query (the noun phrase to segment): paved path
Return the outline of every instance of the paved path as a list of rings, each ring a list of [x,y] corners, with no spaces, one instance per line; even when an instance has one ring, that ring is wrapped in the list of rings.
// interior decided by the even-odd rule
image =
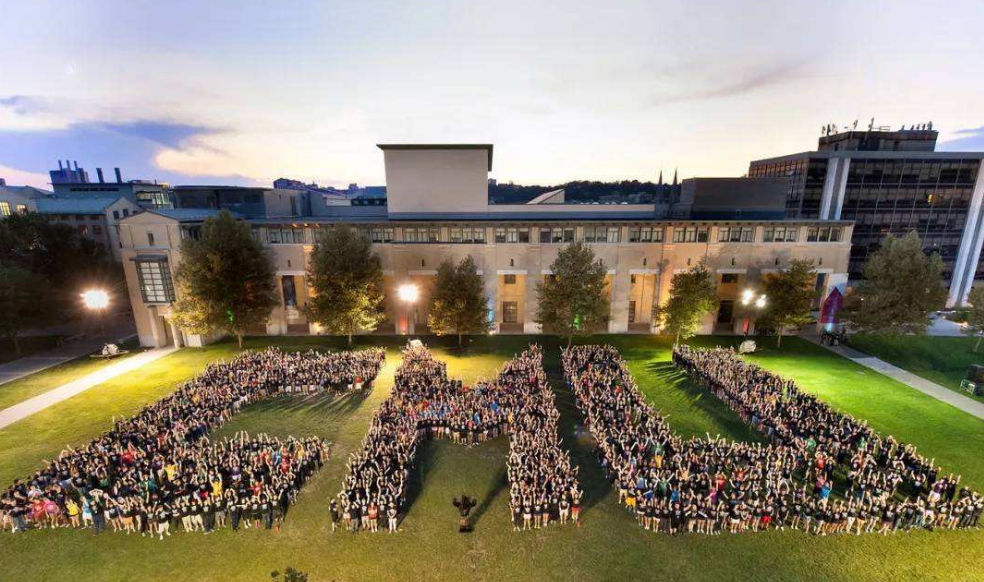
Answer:
[[[845,346],[833,346],[823,345],[823,347],[872,370],[887,376],[972,415],[984,420],[984,404],[938,384],[858,350]],[[821,345],[817,336],[802,335],[801,337],[816,344]]]
[[[97,385],[137,369],[146,364],[159,359],[175,351],[175,347],[164,347],[150,350],[136,354],[120,361],[106,366],[97,371],[62,385],[47,392],[0,411],[0,429],[64,400],[87,390]]]
[[[0,385],[7,383],[41,371],[56,365],[99,351],[107,341],[122,343],[130,338],[112,339],[105,337],[81,340],[68,343],[49,350],[20,358],[0,365]]]

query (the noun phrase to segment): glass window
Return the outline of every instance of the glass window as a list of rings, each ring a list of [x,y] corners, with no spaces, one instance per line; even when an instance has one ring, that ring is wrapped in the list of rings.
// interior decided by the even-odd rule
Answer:
[[[674,227],[674,242],[708,242],[708,227]]]
[[[506,243],[506,232],[505,228],[495,228],[495,243]]]
[[[636,319],[636,301],[630,299],[629,303],[628,314],[628,323],[635,323]]]
[[[516,284],[516,275],[514,274],[507,274],[503,276],[503,283],[506,285],[512,285]]]
[[[137,259],[136,268],[142,298],[145,303],[166,303],[174,301],[174,293],[167,258]]]
[[[11,210],[10,203],[6,201],[0,201],[0,216],[11,216]]]
[[[518,323],[518,307],[517,302],[502,302],[502,323]]]
[[[518,232],[516,228],[508,228],[506,231],[506,242],[510,243],[514,243],[518,242]]]
[[[548,228],[539,228],[539,243],[550,243],[552,240],[552,229]]]
[[[20,204],[16,205],[16,211],[21,214],[25,214],[27,211],[27,206],[24,204]]]
[[[811,227],[808,229],[807,242],[817,242],[818,238],[818,227]]]
[[[113,216],[114,220],[118,220],[120,218],[120,214],[118,210],[114,210],[113,212]]]
[[[462,228],[450,228],[450,243],[462,243]]]
[[[664,242],[664,227],[652,228],[652,242]]]
[[[620,235],[621,229],[618,227],[609,227],[607,230],[607,243],[620,243]]]
[[[155,246],[155,238],[153,233],[148,231],[147,235],[148,241],[148,246],[152,246],[151,247]],[[82,229],[86,228],[83,225]]]

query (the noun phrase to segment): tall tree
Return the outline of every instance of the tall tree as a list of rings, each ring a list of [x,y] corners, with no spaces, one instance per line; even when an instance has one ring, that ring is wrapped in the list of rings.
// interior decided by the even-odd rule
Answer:
[[[53,315],[50,305],[50,285],[42,276],[19,267],[9,266],[0,266],[0,335],[6,337],[12,342],[15,352],[19,357],[22,353],[18,338],[20,334],[29,329],[44,326],[52,321]]]
[[[602,262],[586,244],[573,243],[561,250],[551,266],[552,275],[537,286],[538,308],[535,320],[545,331],[565,337],[569,346],[574,335],[585,335],[590,333],[598,326],[607,322],[609,317],[609,299],[606,290],[606,270]]]
[[[977,337],[974,348],[974,352],[977,352],[984,334],[984,286],[975,286],[970,292],[967,299],[968,306],[965,311],[966,325],[963,329],[964,333]]]
[[[766,277],[764,284],[764,293],[768,301],[767,309],[760,318],[761,322],[777,331],[777,347],[781,346],[781,340],[786,329],[796,329],[809,323],[813,319],[811,314],[814,296],[814,285],[816,274],[811,261],[794,259],[787,268]]]
[[[679,344],[680,340],[692,337],[698,331],[701,319],[707,314],[714,310],[718,303],[716,279],[703,261],[688,270],[674,275],[672,280],[669,298],[663,306],[655,305],[653,309],[654,320],[660,323],[664,331],[675,336],[675,345]]]
[[[181,245],[182,258],[176,274],[177,299],[171,309],[177,325],[194,333],[205,334],[220,331],[234,335],[241,350],[243,337],[249,328],[266,322],[272,309],[278,302],[275,291],[274,272],[270,258],[264,248],[251,234],[249,224],[237,220],[225,210],[217,216],[210,218],[203,224],[199,241],[188,237]]]
[[[922,243],[914,231],[902,237],[889,236],[880,249],[873,253],[864,268],[864,281],[847,297],[841,319],[856,331],[867,333],[900,335],[912,333],[921,334],[930,323],[930,313],[943,307],[946,297],[946,291],[942,285],[943,262],[937,253],[927,254],[922,251]]]
[[[456,266],[451,259],[445,259],[438,268],[431,296],[432,303],[428,315],[428,325],[438,336],[453,333],[458,336],[458,346],[462,347],[462,334],[467,333],[486,333],[490,328],[488,304],[484,294],[483,280],[472,257],[468,255]]]
[[[331,333],[346,335],[351,346],[353,334],[359,330],[373,330],[386,318],[382,307],[383,297],[383,278],[380,258],[371,249],[371,243],[362,233],[347,225],[330,226],[318,239],[311,256],[308,278],[316,295],[308,300],[307,309],[309,316]]]

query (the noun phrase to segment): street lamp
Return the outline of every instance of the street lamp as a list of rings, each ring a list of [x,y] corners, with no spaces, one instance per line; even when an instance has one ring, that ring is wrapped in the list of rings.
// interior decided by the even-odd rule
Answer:
[[[100,335],[104,334],[105,330],[105,323],[102,315],[104,311],[110,304],[110,297],[108,292],[102,289],[89,289],[80,294],[84,306],[95,314],[93,315],[98,319]]]
[[[407,304],[407,307],[405,333],[413,333],[411,315],[412,306],[417,300],[419,296],[419,290],[417,286],[413,284],[402,284],[397,290],[397,295],[399,299]]]
[[[752,313],[756,313],[762,310],[767,304],[767,298],[765,294],[759,295],[751,288],[747,288],[742,292],[741,304],[747,307]],[[751,317],[746,313],[743,323],[743,332],[747,337],[751,324]]]

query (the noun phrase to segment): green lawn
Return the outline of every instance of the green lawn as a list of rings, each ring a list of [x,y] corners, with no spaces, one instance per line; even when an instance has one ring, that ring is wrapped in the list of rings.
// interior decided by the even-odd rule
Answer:
[[[851,338],[851,346],[903,369],[984,403],[984,396],[972,396],[960,389],[960,382],[964,379],[971,364],[984,364],[984,341],[978,353],[972,352],[977,339],[968,337],[914,336],[891,337],[867,335],[856,335]]]
[[[449,362],[449,374],[469,380],[491,376],[502,363],[532,339],[544,343],[548,376],[557,390],[563,440],[579,466],[584,495],[583,527],[515,533],[509,528],[504,458],[509,447],[504,437],[471,450],[442,441],[423,445],[412,478],[412,503],[399,535],[329,533],[326,501],[339,490],[348,454],[358,447],[371,414],[389,392],[399,355],[391,348],[386,366],[370,394],[273,401],[256,404],[217,432],[219,437],[242,429],[277,434],[319,434],[335,442],[332,459],[305,489],[282,532],[223,530],[212,535],[178,534],[164,542],[112,534],[96,538],[87,532],[70,531],[0,534],[0,580],[269,580],[269,571],[294,566],[311,574],[311,580],[706,580],[825,580],[829,581],[984,580],[984,531],[920,532],[888,536],[814,538],[795,531],[734,536],[666,536],[645,532],[620,508],[580,427],[573,401],[560,376],[558,345],[555,339],[500,336],[480,339],[465,353],[437,346],[435,355]],[[875,427],[932,449],[945,467],[959,468],[978,484],[984,483],[980,451],[984,449],[984,423],[905,387],[804,342],[788,341],[781,352],[766,350],[755,360],[800,380],[805,389],[817,391],[837,407],[869,419]],[[28,473],[43,456],[54,454],[67,443],[80,443],[106,427],[112,415],[131,414],[213,360],[235,355],[234,345],[226,343],[199,350],[186,349],[145,367],[125,380],[105,384],[0,431],[0,484]],[[715,398],[698,390],[667,365],[670,344],[662,338],[621,336],[594,339],[614,342],[623,352],[642,389],[681,434],[718,433],[741,439],[757,438]],[[475,533],[456,534],[457,516],[449,501],[464,491],[480,499]],[[311,338],[274,338],[297,346],[325,341]],[[701,337],[701,344],[727,340]],[[251,339],[254,347],[268,342]]]
[[[14,381],[0,384],[0,410],[19,403],[64,384],[73,381],[98,370],[112,363],[119,362],[124,358],[131,357],[139,348],[129,347],[132,353],[113,360],[91,358],[87,356],[66,362]]]

